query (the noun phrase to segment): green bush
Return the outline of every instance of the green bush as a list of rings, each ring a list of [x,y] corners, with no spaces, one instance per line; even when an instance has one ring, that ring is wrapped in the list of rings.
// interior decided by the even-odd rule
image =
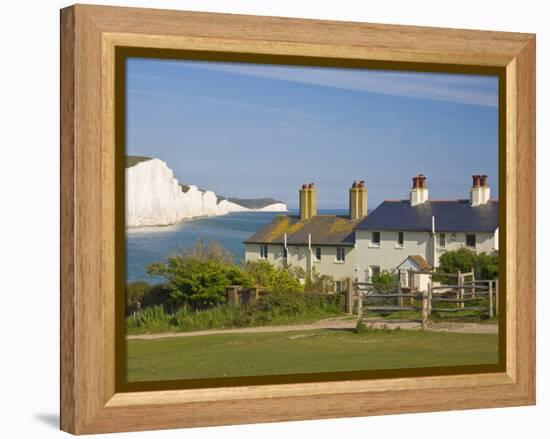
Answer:
[[[293,273],[286,269],[276,267],[266,261],[261,261],[255,262],[249,261],[244,264],[243,271],[252,278],[255,286],[259,286],[264,288],[271,293],[292,293],[303,292],[304,288],[300,282],[299,278],[294,276]]]
[[[396,274],[390,271],[386,270],[382,270],[376,275],[372,276],[371,283],[373,283],[377,289],[386,294],[391,293],[396,287],[397,279]]]
[[[469,272],[474,270],[476,278],[485,280],[498,278],[499,270],[499,264],[498,253],[490,255],[483,253],[478,254],[472,250],[462,247],[456,250],[443,252],[439,260],[438,272],[446,273]],[[435,280],[442,280],[446,278],[440,279],[433,278]]]
[[[140,309],[142,306],[144,299],[151,290],[151,286],[147,282],[143,281],[138,281],[127,284],[126,289],[126,312],[130,313]]]
[[[187,258],[180,256],[172,256],[164,263],[156,263],[148,265],[148,274],[164,277],[168,282],[171,292],[170,297],[177,307],[186,304],[192,305],[194,309],[204,309],[226,303],[226,288],[231,285],[241,285],[249,288],[253,283],[252,277],[236,266],[214,260],[207,260]]]

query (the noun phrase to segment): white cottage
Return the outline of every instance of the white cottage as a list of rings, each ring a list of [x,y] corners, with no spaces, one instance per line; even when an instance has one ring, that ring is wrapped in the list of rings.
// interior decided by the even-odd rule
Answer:
[[[355,270],[357,265],[354,230],[367,215],[367,190],[363,182],[354,182],[349,192],[349,200],[350,206],[349,215],[323,215],[317,213],[317,192],[313,183],[303,185],[299,192],[300,208],[299,215],[280,215],[245,241],[245,261],[265,260],[279,267],[301,267],[308,273],[315,272],[319,274],[332,276],[337,284],[349,277],[355,277]]]
[[[433,267],[437,267],[440,255],[446,251],[466,247],[478,253],[484,252],[490,254],[498,250],[498,200],[490,200],[490,189],[487,184],[487,176],[473,175],[473,185],[470,191],[470,199],[446,200],[429,200],[424,175],[413,177],[413,186],[411,190],[409,200],[386,200],[356,227],[355,231],[356,257],[361,280],[367,280],[381,270],[395,270],[411,255],[420,255]]]
[[[337,282],[350,277],[366,282],[382,270],[398,271],[411,268],[415,271],[429,271],[438,266],[439,258],[443,252],[466,247],[478,252],[493,253],[498,250],[498,200],[491,200],[486,175],[474,175],[469,199],[447,200],[429,200],[425,176],[419,175],[413,178],[413,186],[408,200],[386,200],[367,216],[367,190],[363,181],[353,184],[349,191],[349,214],[345,216],[317,214],[317,197],[314,183],[303,185],[299,192],[300,200],[300,215],[280,215],[245,241],[245,261],[264,260],[281,267],[292,266],[301,267],[308,273],[315,271],[320,274],[333,276]],[[423,280],[421,276],[410,280],[416,288],[421,288]]]

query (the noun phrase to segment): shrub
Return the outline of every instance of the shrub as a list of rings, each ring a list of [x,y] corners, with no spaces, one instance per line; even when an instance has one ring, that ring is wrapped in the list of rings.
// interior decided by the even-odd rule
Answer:
[[[471,271],[474,268],[476,259],[476,253],[468,248],[463,247],[456,250],[443,252],[439,259],[438,271],[445,273],[457,273],[458,271],[465,272]]]
[[[481,253],[477,255],[476,266],[476,277],[485,280],[494,279],[498,278],[499,272],[499,260],[498,253],[493,254],[489,255],[485,253]]]
[[[314,268],[311,277],[306,279],[305,290],[311,292],[320,292],[324,293],[331,292],[335,291],[335,280],[333,276],[327,275],[320,275]]]
[[[243,268],[244,272],[252,278],[254,285],[264,287],[268,292],[275,293],[292,293],[303,292],[303,287],[298,278],[293,276],[289,270],[275,267],[267,261],[261,261],[255,262],[247,261]]]
[[[164,277],[168,282],[171,292],[170,297],[176,306],[180,306],[189,303],[196,309],[203,309],[221,304],[226,301],[226,288],[231,285],[241,285],[249,288],[253,283],[253,278],[238,267],[212,259],[205,260],[178,256],[172,256],[164,263],[149,264],[148,273],[152,275]]]
[[[151,286],[147,282],[143,281],[138,281],[127,284],[126,289],[126,312],[130,313],[140,309],[144,298],[151,290]]]
[[[467,248],[463,247],[452,251],[447,251],[441,255],[437,271],[447,273],[468,272],[474,270],[476,278],[481,279],[497,279],[499,272],[499,262],[497,253],[490,255],[483,253],[478,254]]]
[[[371,283],[373,283],[377,289],[383,293],[387,294],[393,291],[396,286],[397,279],[395,273],[386,270],[382,270],[377,275],[372,276]]]

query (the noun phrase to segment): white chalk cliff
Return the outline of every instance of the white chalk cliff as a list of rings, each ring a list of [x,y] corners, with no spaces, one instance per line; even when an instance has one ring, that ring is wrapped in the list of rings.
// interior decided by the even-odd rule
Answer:
[[[218,197],[214,192],[206,190],[199,190],[197,186],[191,185],[185,187],[185,191],[174,176],[173,171],[160,159],[153,158],[143,160],[126,168],[126,227],[155,226],[160,226],[173,224],[189,218],[220,215],[232,212],[249,211],[287,211],[287,204],[279,202],[267,205],[257,209],[251,209],[225,199],[218,202]]]

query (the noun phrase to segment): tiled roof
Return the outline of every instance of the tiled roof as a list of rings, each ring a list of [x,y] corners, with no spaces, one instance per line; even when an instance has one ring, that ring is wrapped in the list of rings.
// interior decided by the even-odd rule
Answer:
[[[259,230],[253,235],[244,241],[244,243],[284,244],[284,234],[287,233],[287,244],[292,245],[308,245],[308,235],[311,234],[311,241],[312,245],[332,245],[353,246],[355,241],[354,230],[358,223],[357,221],[351,221],[348,217],[333,215],[317,215],[308,220],[300,221],[299,216],[289,215],[282,215],[276,217],[273,221]]]
[[[432,231],[432,216],[435,216],[435,232],[493,232],[498,228],[499,202],[491,199],[487,204],[473,207],[468,200],[438,201],[429,201],[416,206],[411,206],[408,200],[400,200],[396,201],[385,201],[357,226],[357,230],[386,230],[409,231]]]
[[[428,271],[432,270],[432,267],[422,255],[409,255],[398,267],[402,265],[405,262],[410,259],[411,260],[422,270],[424,270]]]

